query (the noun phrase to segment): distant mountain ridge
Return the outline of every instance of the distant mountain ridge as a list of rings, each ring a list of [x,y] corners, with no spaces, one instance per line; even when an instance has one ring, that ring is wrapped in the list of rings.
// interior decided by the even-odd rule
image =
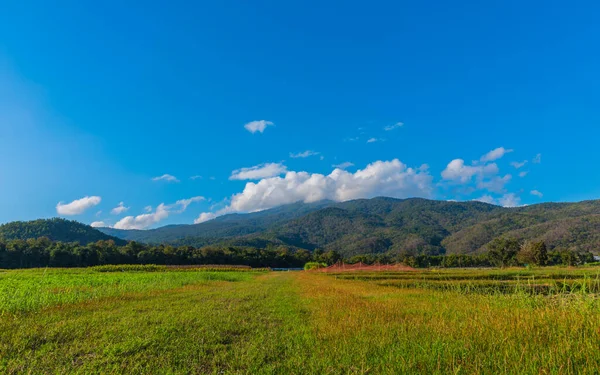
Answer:
[[[575,203],[545,203],[524,207],[506,208],[475,201],[463,202],[438,201],[417,198],[405,199],[378,197],[337,203],[329,201],[306,204],[296,203],[256,213],[226,215],[201,224],[178,226],[174,228],[165,227],[147,231],[117,231],[105,228],[99,228],[105,233],[126,239],[152,243],[167,243],[200,246],[215,244],[250,246],[284,245],[309,249],[335,250],[347,256],[369,253],[401,252],[434,254],[455,253],[471,254],[485,251],[485,245],[496,237],[509,236],[525,240],[544,240],[550,247],[575,248],[599,253],[600,247],[600,201],[587,201]]]
[[[108,238],[156,244],[186,245],[200,247],[208,245],[265,247],[272,246],[286,246],[293,248],[335,250],[345,256],[374,253],[445,254],[471,254],[485,251],[487,244],[495,238],[505,236],[526,240],[544,240],[550,249],[573,249],[590,251],[596,254],[600,253],[600,201],[588,201],[573,203],[544,203],[525,207],[505,208],[480,202],[461,202],[439,201],[416,198],[402,199],[380,197],[338,203],[330,201],[291,204],[249,214],[229,214],[200,224],[184,225],[172,225],[150,230],[121,230],[110,228],[92,228],[82,224],[63,220],[71,229],[67,230],[55,222],[44,220],[11,223],[0,226],[0,238],[27,238],[45,236],[55,240],[86,243]]]

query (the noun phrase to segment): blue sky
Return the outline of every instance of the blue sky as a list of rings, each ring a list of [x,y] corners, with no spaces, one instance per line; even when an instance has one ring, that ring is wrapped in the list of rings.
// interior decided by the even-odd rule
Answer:
[[[341,200],[381,195],[463,200],[480,199],[502,205],[532,204],[544,201],[572,201],[600,198],[600,153],[596,152],[600,131],[600,27],[598,2],[521,1],[395,2],[265,2],[218,1],[192,5],[181,2],[67,1],[24,1],[3,4],[0,25],[0,222],[60,216],[88,223],[100,222],[122,228],[146,228],[205,220],[224,213],[254,211],[297,200],[310,201],[323,198]]]

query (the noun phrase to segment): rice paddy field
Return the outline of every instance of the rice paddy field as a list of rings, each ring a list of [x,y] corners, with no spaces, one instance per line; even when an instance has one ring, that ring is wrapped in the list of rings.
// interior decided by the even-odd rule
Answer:
[[[44,269],[0,271],[0,373],[5,374],[598,374],[600,367],[600,268],[479,269],[425,270],[398,272],[273,272],[243,269],[137,267],[94,269]]]

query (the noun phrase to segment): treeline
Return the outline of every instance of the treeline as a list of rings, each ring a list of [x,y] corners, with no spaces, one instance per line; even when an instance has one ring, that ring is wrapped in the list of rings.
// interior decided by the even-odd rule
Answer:
[[[302,249],[296,249],[283,246],[269,246],[265,248],[249,247],[209,246],[197,248],[191,246],[145,245],[133,241],[119,247],[113,240],[102,240],[84,245],[74,242],[58,242],[43,238],[29,239],[0,240],[0,268],[10,269],[19,268],[52,267],[82,267],[104,265],[131,264],[184,265],[245,265],[253,267],[270,267],[277,268],[302,267],[309,262],[318,262],[330,265],[342,260],[347,263],[384,264],[403,263],[407,265],[420,268],[433,267],[476,267],[528,265],[576,265],[593,262],[593,255],[588,251],[566,250],[548,250],[544,242],[521,242],[515,239],[502,238],[492,241],[488,246],[488,252],[476,255],[416,255],[398,254],[358,255],[345,259],[336,251],[325,252],[318,249],[312,252]]]
[[[36,239],[30,239],[0,240],[0,268],[8,269],[21,268],[50,267],[82,267],[102,265],[130,264],[197,265],[211,264],[218,265],[247,265],[253,267],[271,267],[276,268],[303,267],[305,263],[316,260],[332,264],[341,259],[335,252],[318,252],[312,253],[306,250],[294,250],[285,246],[275,247],[271,246],[264,249],[251,247],[230,247],[210,246],[195,248],[190,246],[146,245],[131,241],[123,246],[117,246],[113,240],[102,240],[84,245],[74,242],[55,242],[43,237]]]
[[[347,260],[348,263],[359,263],[371,264],[378,263],[383,264],[400,262],[410,266],[419,268],[436,267],[499,267],[533,265],[538,266],[564,265],[571,266],[580,265],[594,262],[594,255],[589,251],[574,249],[561,249],[549,250],[543,241],[523,241],[511,238],[497,238],[487,245],[487,252],[473,255],[461,254],[437,255],[409,255],[405,254],[394,257],[387,254],[377,255],[358,255]]]

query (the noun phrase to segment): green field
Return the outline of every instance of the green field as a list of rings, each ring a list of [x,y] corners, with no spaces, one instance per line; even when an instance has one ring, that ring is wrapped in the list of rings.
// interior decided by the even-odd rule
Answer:
[[[139,374],[415,374],[597,374],[600,367],[600,304],[598,300],[600,268],[557,268],[490,270],[426,270],[414,272],[364,272],[329,274],[309,272],[258,272],[218,270],[160,270],[101,272],[90,269],[48,269],[0,271],[0,373],[62,374],[66,373]]]

